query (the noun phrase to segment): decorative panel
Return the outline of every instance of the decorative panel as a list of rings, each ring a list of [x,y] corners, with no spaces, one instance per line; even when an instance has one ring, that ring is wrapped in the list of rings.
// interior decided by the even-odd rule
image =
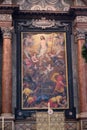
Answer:
[[[36,124],[27,122],[28,123],[22,122],[17,122],[19,123],[15,123],[15,130],[36,130]]]
[[[87,120],[85,119],[81,121],[81,125],[83,126],[81,126],[83,130],[86,130],[87,128]]]
[[[0,121],[0,130],[14,130],[14,122],[12,121],[8,121],[6,120],[2,121],[4,120]]]
[[[15,124],[15,130],[27,130],[25,129],[30,130],[37,130],[45,128],[43,129],[48,130],[49,126],[48,119],[49,121],[49,117],[48,113],[45,112],[45,115],[44,112],[40,112],[35,115],[37,115],[36,117],[36,121],[31,121],[27,120],[23,121],[16,121]],[[50,115],[51,124],[49,125],[53,125],[50,127],[54,127],[54,129],[56,125],[57,126],[57,130],[63,130],[61,129],[68,130],[80,130],[79,121],[73,120],[69,121],[71,120],[65,121],[64,113],[60,113],[58,114],[54,116],[54,115]],[[82,120],[83,127],[81,127],[85,130],[87,129],[87,121],[85,120],[83,122]],[[60,126],[59,127],[59,122],[60,122]],[[61,118],[60,116],[61,114]],[[60,119],[58,119],[59,117]],[[48,126],[47,124],[48,122]],[[54,117],[54,120],[53,118]],[[61,120],[61,123],[60,121]],[[54,125],[55,123],[55,126]]]
[[[37,112],[36,115],[36,129],[39,130],[65,130],[64,125],[65,121],[64,117],[65,119],[64,114],[63,112],[54,112],[53,114],[49,114],[45,112],[46,113],[42,112]]]
[[[79,124],[79,122],[75,121],[66,121],[65,124],[65,130],[79,130],[80,129]]]

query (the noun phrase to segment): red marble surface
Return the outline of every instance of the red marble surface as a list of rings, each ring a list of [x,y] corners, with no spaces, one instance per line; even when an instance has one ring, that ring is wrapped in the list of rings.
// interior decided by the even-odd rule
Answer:
[[[78,94],[79,100],[78,98],[79,102],[80,112],[87,112],[87,74],[86,71],[87,73],[86,67],[87,69],[87,66],[83,58],[82,57],[81,50],[82,52],[82,46],[84,42],[84,40],[78,40],[78,64],[77,68],[78,72]]]
[[[2,113],[11,113],[12,111],[12,56],[11,51],[12,53],[11,46],[11,39],[3,39],[3,53],[2,68]]]

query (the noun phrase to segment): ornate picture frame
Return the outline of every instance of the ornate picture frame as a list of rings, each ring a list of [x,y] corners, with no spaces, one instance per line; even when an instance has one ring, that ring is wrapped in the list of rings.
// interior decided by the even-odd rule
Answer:
[[[15,115],[17,119],[26,118],[30,116],[34,113],[41,111],[48,111],[49,107],[54,111],[64,111],[67,118],[75,118],[75,111],[73,99],[73,94],[72,69],[71,48],[71,22],[62,22],[57,20],[53,20],[43,17],[36,19],[34,19],[35,15],[31,14],[32,17],[28,21],[28,17],[26,14],[26,19],[21,19],[19,16],[19,19],[15,19],[15,28],[17,36],[17,89],[17,103],[15,111]]]
[[[21,84],[22,88],[21,92],[22,98],[21,105],[22,103],[22,109],[48,109],[48,104],[50,104],[50,107],[53,109],[67,109],[69,108],[69,104],[68,85],[67,62],[66,37],[66,33],[62,32],[21,32],[21,55],[22,59],[21,64],[22,76],[21,80],[22,82]]]

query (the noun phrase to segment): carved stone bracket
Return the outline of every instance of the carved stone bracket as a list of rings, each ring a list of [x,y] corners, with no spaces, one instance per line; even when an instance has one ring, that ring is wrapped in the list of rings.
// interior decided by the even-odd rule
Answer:
[[[3,34],[3,38],[11,39],[12,31],[13,31],[13,27],[7,27],[9,28],[3,27],[1,29]]]

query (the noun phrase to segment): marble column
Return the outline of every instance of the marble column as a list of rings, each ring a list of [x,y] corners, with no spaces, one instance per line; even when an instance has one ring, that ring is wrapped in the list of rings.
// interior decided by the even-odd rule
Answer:
[[[77,32],[77,56],[78,54],[77,58],[78,62],[77,60],[78,65],[77,63],[78,75],[78,94],[79,108],[79,117],[81,118],[85,118],[86,117],[87,119],[87,81],[86,77],[87,73],[86,75],[86,70],[87,64],[86,64],[84,59],[83,58],[81,53],[82,51],[82,47],[85,42],[85,32],[80,30]]]
[[[12,38],[11,40],[11,34],[12,28],[2,27],[4,28],[0,28],[2,29],[3,37],[3,46],[2,61],[2,115],[9,116],[12,114],[12,49],[11,45],[12,46],[11,42]]]

